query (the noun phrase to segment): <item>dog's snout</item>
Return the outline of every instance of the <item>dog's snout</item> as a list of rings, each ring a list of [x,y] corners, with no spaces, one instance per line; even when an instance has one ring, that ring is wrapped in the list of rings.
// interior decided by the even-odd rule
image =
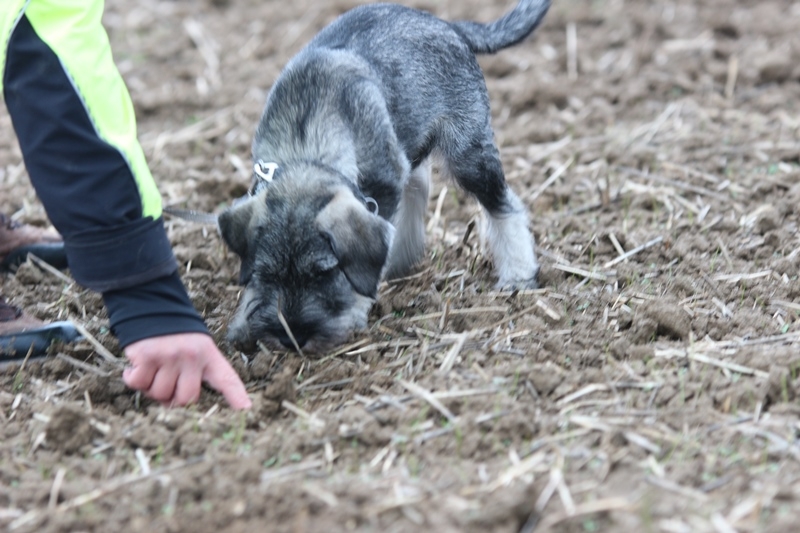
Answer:
[[[256,342],[249,340],[242,341],[236,340],[231,340],[229,341],[235,349],[241,351],[245,353],[252,353],[256,351],[258,347]]]

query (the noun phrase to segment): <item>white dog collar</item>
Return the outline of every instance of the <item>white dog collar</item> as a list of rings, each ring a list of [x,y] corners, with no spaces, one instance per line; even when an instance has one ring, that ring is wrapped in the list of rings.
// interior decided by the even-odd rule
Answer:
[[[262,181],[269,182],[273,181],[276,172],[279,168],[279,164],[272,162],[265,162],[262,160],[258,160],[254,165],[254,172]]]

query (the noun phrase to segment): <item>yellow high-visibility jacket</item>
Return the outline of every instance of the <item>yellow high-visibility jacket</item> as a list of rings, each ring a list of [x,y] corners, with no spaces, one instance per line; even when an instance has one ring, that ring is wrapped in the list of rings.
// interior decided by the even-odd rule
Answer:
[[[161,218],[161,200],[137,137],[134,109],[126,85],[113,61],[108,37],[102,23],[104,0],[4,0],[0,12],[0,86],[19,142],[28,173],[51,221],[64,238],[70,272],[84,286],[102,292],[114,331],[123,347],[143,338],[183,332],[208,332],[194,308],[177,273],[177,264]]]

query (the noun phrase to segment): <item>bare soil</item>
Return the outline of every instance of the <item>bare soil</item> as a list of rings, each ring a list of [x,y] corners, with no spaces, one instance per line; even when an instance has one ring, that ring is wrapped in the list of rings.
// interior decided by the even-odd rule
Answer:
[[[237,262],[210,228],[170,219],[168,229],[192,297],[246,382],[256,405],[246,414],[231,412],[211,390],[191,409],[165,410],[125,389],[119,366],[105,361],[89,343],[55,348],[50,359],[0,373],[0,526],[15,531],[460,531],[475,532],[602,531],[715,532],[793,530],[800,512],[800,377],[800,280],[800,2],[769,0],[556,1],[536,39],[482,60],[493,104],[494,122],[509,183],[529,205],[542,265],[542,290],[499,294],[477,238],[478,206],[449,183],[437,181],[430,201],[429,254],[414,277],[384,286],[366,331],[338,350],[318,359],[267,351],[248,358],[224,345],[224,329],[238,298]],[[359,1],[108,0],[105,18],[118,65],[130,88],[139,118],[141,140],[166,203],[208,211],[221,209],[248,187],[249,144],[267,92],[283,66],[320,28]],[[119,357],[99,296],[26,263],[17,275],[0,278],[1,293],[42,319],[73,319]],[[0,132],[0,209],[26,222],[45,224],[47,219],[26,177],[8,116],[2,113]],[[511,0],[407,0],[446,18],[494,19],[510,7]]]

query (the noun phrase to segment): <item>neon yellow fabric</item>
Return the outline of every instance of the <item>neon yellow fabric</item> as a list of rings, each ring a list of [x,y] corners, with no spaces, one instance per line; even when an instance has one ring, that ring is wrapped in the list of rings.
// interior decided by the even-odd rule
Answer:
[[[143,216],[157,218],[161,216],[161,198],[148,167],[145,157],[137,138],[135,114],[128,90],[113,60],[109,40],[101,21],[105,0],[26,0],[1,0],[5,3],[10,2],[15,9],[1,8],[0,28],[5,43],[1,65],[5,66],[5,54],[10,33],[22,9],[37,34],[58,56],[81,99],[100,138],[119,150],[128,163],[137,184],[142,203]]]

